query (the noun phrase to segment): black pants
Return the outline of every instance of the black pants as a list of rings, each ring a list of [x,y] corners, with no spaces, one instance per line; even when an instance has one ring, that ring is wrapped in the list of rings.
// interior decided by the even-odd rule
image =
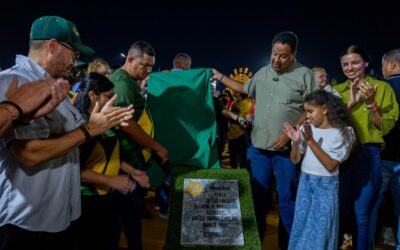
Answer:
[[[116,204],[115,206],[116,199],[115,192],[104,195],[100,195],[88,196],[82,195],[82,214],[75,225],[79,250],[89,250],[93,249],[100,250],[111,250],[116,249],[117,245],[114,239],[114,235],[119,232],[117,227]]]
[[[124,230],[125,236],[127,240],[128,246],[128,250],[142,250],[142,217],[144,209],[144,198],[146,190],[137,185],[134,191],[125,195],[116,192],[117,199],[118,209],[117,207],[118,227],[122,230]],[[119,235],[114,236],[119,238]]]
[[[74,237],[70,226],[67,230],[55,233],[43,232],[35,232],[26,230],[11,224],[7,224],[0,227],[0,250],[20,250],[24,249],[39,250],[74,250],[76,249]]]

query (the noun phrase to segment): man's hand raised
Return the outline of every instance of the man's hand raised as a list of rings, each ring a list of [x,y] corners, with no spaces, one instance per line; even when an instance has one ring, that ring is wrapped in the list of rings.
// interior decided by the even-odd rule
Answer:
[[[24,122],[28,122],[34,119],[39,118],[53,111],[58,105],[62,101],[66,98],[69,90],[69,85],[67,81],[60,78],[58,79],[44,79],[30,82],[18,87],[18,81],[17,77],[13,77],[7,92],[6,95],[7,100],[16,104],[23,110],[23,117],[19,118]]]

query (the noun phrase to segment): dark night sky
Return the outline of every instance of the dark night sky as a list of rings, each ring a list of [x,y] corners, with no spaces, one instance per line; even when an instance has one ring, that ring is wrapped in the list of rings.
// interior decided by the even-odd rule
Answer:
[[[16,54],[27,54],[28,48],[30,26],[34,19],[43,15],[58,15],[73,21],[77,26],[83,41],[97,51],[95,55],[104,58],[112,65],[124,63],[120,53],[125,52],[134,41],[141,40],[147,41],[156,49],[156,64],[154,71],[172,67],[172,58],[178,52],[186,52],[192,56],[192,68],[213,67],[229,75],[234,67],[248,66],[254,73],[269,61],[272,37],[279,31],[292,30],[299,36],[297,60],[310,67],[319,65],[327,68],[329,74],[339,80],[343,79],[339,63],[339,54],[347,46],[354,43],[361,44],[366,48],[373,60],[372,65],[380,75],[380,61],[383,53],[400,46],[399,17],[394,7],[394,2],[380,1],[374,4],[362,3],[358,5],[354,2],[343,4],[336,1],[325,1],[322,8],[322,1],[315,4],[298,1],[244,1],[239,2],[227,1],[198,1],[194,0],[178,1],[140,1],[130,0],[96,1],[36,1],[36,4],[15,0],[11,0],[0,8],[0,28],[1,32],[0,65],[3,69],[13,65]]]

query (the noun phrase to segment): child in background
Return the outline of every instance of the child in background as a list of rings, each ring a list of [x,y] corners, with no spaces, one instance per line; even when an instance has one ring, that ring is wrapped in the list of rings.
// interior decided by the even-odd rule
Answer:
[[[296,200],[294,220],[289,243],[289,249],[299,250],[304,249],[313,249],[336,250],[338,239],[338,176],[340,163],[348,158],[355,137],[354,132],[350,125],[349,115],[346,107],[340,98],[324,90],[316,90],[305,97],[304,108],[308,118],[303,125],[294,127],[286,121],[283,130],[293,142],[291,158],[295,164],[299,163],[303,157],[300,180]]]

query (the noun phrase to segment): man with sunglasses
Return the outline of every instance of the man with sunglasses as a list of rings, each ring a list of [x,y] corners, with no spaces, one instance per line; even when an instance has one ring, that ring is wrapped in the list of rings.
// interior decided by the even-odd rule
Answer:
[[[16,129],[0,140],[0,250],[7,249],[74,249],[71,233],[70,223],[80,217],[80,172],[78,146],[92,137],[105,131],[118,123],[131,118],[132,111],[122,108],[110,107],[111,102],[107,104],[108,109],[99,110],[95,107],[88,124],[82,125],[83,121],[79,113],[72,105],[68,99],[64,99],[51,113],[28,122],[17,124]],[[11,108],[18,109],[18,105],[10,103],[6,96],[11,81],[16,75],[19,85],[32,81],[43,79],[68,79],[79,55],[88,55],[94,53],[92,49],[82,43],[75,24],[63,18],[55,16],[43,16],[33,22],[30,35],[30,48],[28,56],[17,55],[16,64],[11,68],[0,73],[0,101],[7,100]]]

